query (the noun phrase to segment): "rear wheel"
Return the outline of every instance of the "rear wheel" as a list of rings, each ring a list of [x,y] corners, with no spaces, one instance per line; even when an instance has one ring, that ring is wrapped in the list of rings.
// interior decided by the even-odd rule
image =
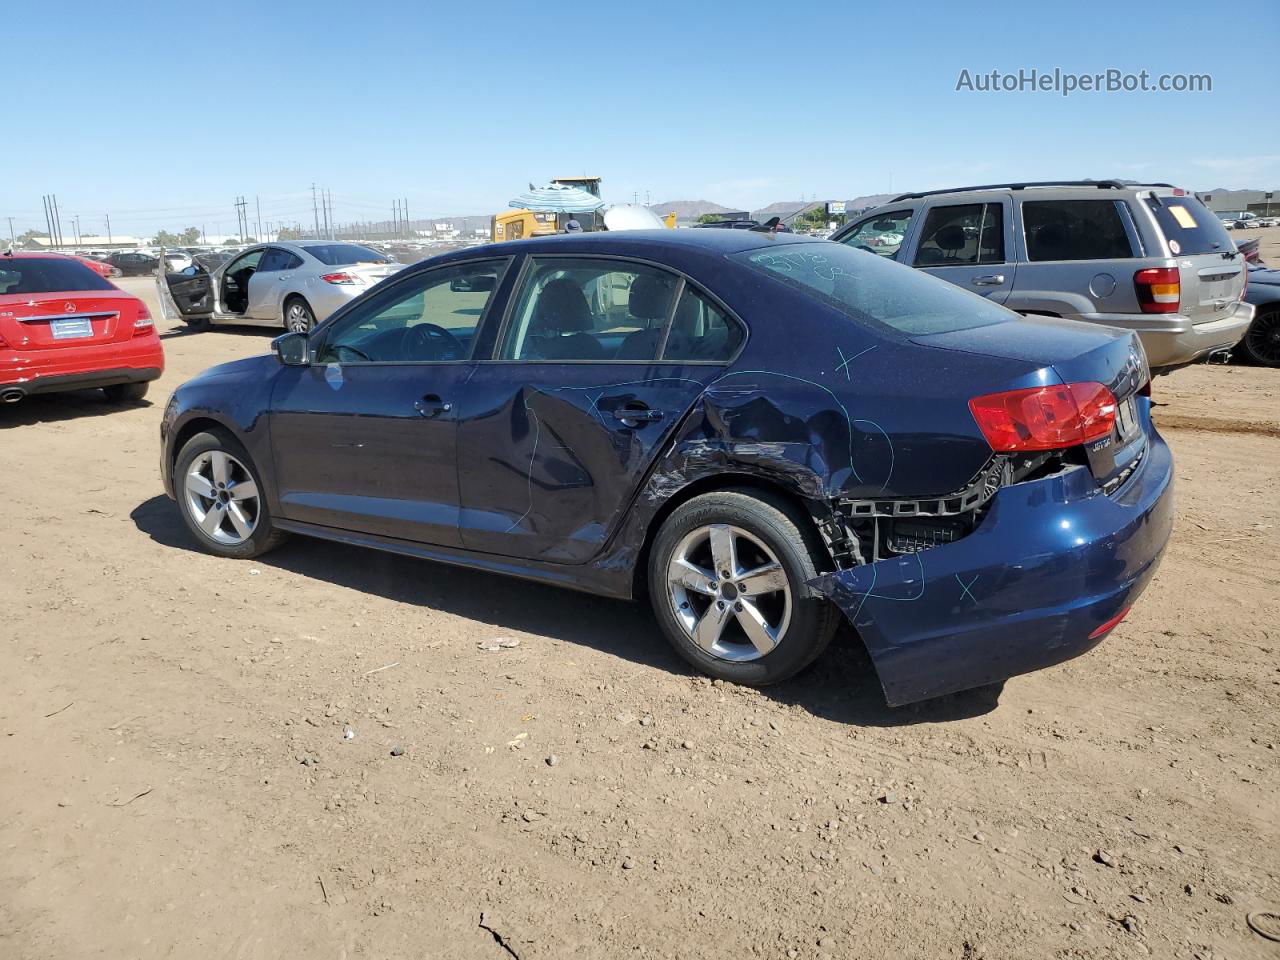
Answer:
[[[284,321],[286,329],[295,333],[308,333],[314,325],[315,321],[314,315],[306,301],[300,297],[291,297],[285,302],[284,310],[285,314]]]
[[[106,399],[112,403],[128,403],[139,402],[146,396],[149,386],[149,382],[140,382],[136,383],[116,384],[102,388]]]
[[[1280,366],[1280,308],[1272,308],[1257,314],[1241,342],[1241,346],[1248,357],[1253,363],[1273,367]]]
[[[240,444],[227,434],[201,433],[194,436],[184,445],[174,463],[174,488],[184,521],[201,546],[209,552],[223,556],[244,559],[255,557],[278,546],[288,535],[274,528],[259,477],[248,454]]]
[[[757,491],[722,491],[697,496],[675,510],[661,527],[650,554],[649,593],[657,620],[677,652],[701,672],[740,684],[759,686],[784,680],[810,665],[824,650],[838,625],[838,616],[829,602],[805,585],[819,574],[815,562],[822,549],[807,519],[788,502]]]

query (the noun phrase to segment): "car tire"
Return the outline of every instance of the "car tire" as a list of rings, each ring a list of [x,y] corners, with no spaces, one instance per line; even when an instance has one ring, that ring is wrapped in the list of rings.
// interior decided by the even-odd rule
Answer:
[[[1240,345],[1246,357],[1255,365],[1274,367],[1280,366],[1280,307],[1258,312],[1245,334]]]
[[[290,332],[301,333],[309,333],[315,324],[314,314],[306,300],[299,296],[293,296],[286,299],[283,307],[284,321],[284,328]]]
[[[274,549],[288,537],[274,527],[259,473],[242,445],[227,433],[204,432],[195,435],[184,445],[174,461],[173,486],[183,520],[194,538],[205,551],[228,558],[251,559]],[[194,473],[201,478],[200,484],[191,478]]]
[[[675,650],[700,672],[741,685],[761,686],[785,680],[808,666],[823,653],[839,624],[839,615],[831,603],[806,584],[820,573],[815,560],[826,553],[808,517],[788,501],[757,490],[725,490],[700,495],[679,506],[663,523],[651,546],[647,588],[656,618]],[[715,562],[727,556],[734,558],[735,570],[714,570]],[[775,584],[785,584],[785,591],[766,590]],[[709,583],[701,575],[708,571],[716,578]]]
[[[146,396],[150,383],[144,382],[116,384],[102,388],[107,401],[115,404],[140,402]]]

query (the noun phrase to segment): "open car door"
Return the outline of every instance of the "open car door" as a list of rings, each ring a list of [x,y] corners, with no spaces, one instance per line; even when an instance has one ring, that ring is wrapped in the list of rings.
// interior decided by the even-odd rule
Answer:
[[[159,300],[166,320],[193,323],[209,322],[214,314],[213,277],[202,267],[194,266],[178,273],[166,272],[163,248],[159,253],[161,266],[157,273],[157,285]]]

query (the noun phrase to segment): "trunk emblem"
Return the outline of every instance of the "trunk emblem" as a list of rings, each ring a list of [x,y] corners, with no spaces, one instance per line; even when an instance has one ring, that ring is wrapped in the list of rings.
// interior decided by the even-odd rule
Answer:
[[[76,304],[72,302],[65,302],[64,305],[64,311],[67,313],[74,313],[76,310]]]

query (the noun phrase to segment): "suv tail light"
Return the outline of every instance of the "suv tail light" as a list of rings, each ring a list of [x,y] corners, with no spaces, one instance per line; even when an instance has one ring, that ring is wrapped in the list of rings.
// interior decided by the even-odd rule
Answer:
[[[1093,441],[1109,435],[1114,428],[1116,416],[1116,400],[1108,388],[1097,382],[1083,382],[1000,392],[976,397],[968,402],[976,422],[993,450],[999,452],[1029,451],[1062,449]]]
[[[1145,313],[1176,313],[1180,305],[1180,274],[1176,267],[1162,267],[1138,270],[1134,276],[1135,289],[1141,310]]]
[[[154,326],[152,318],[147,307],[143,303],[138,302],[136,310],[136,315],[133,327],[133,336],[144,335],[152,330]]]
[[[321,279],[326,282],[332,284],[341,285],[358,284],[362,282],[360,278],[356,275],[344,272],[339,272],[322,275]]]

